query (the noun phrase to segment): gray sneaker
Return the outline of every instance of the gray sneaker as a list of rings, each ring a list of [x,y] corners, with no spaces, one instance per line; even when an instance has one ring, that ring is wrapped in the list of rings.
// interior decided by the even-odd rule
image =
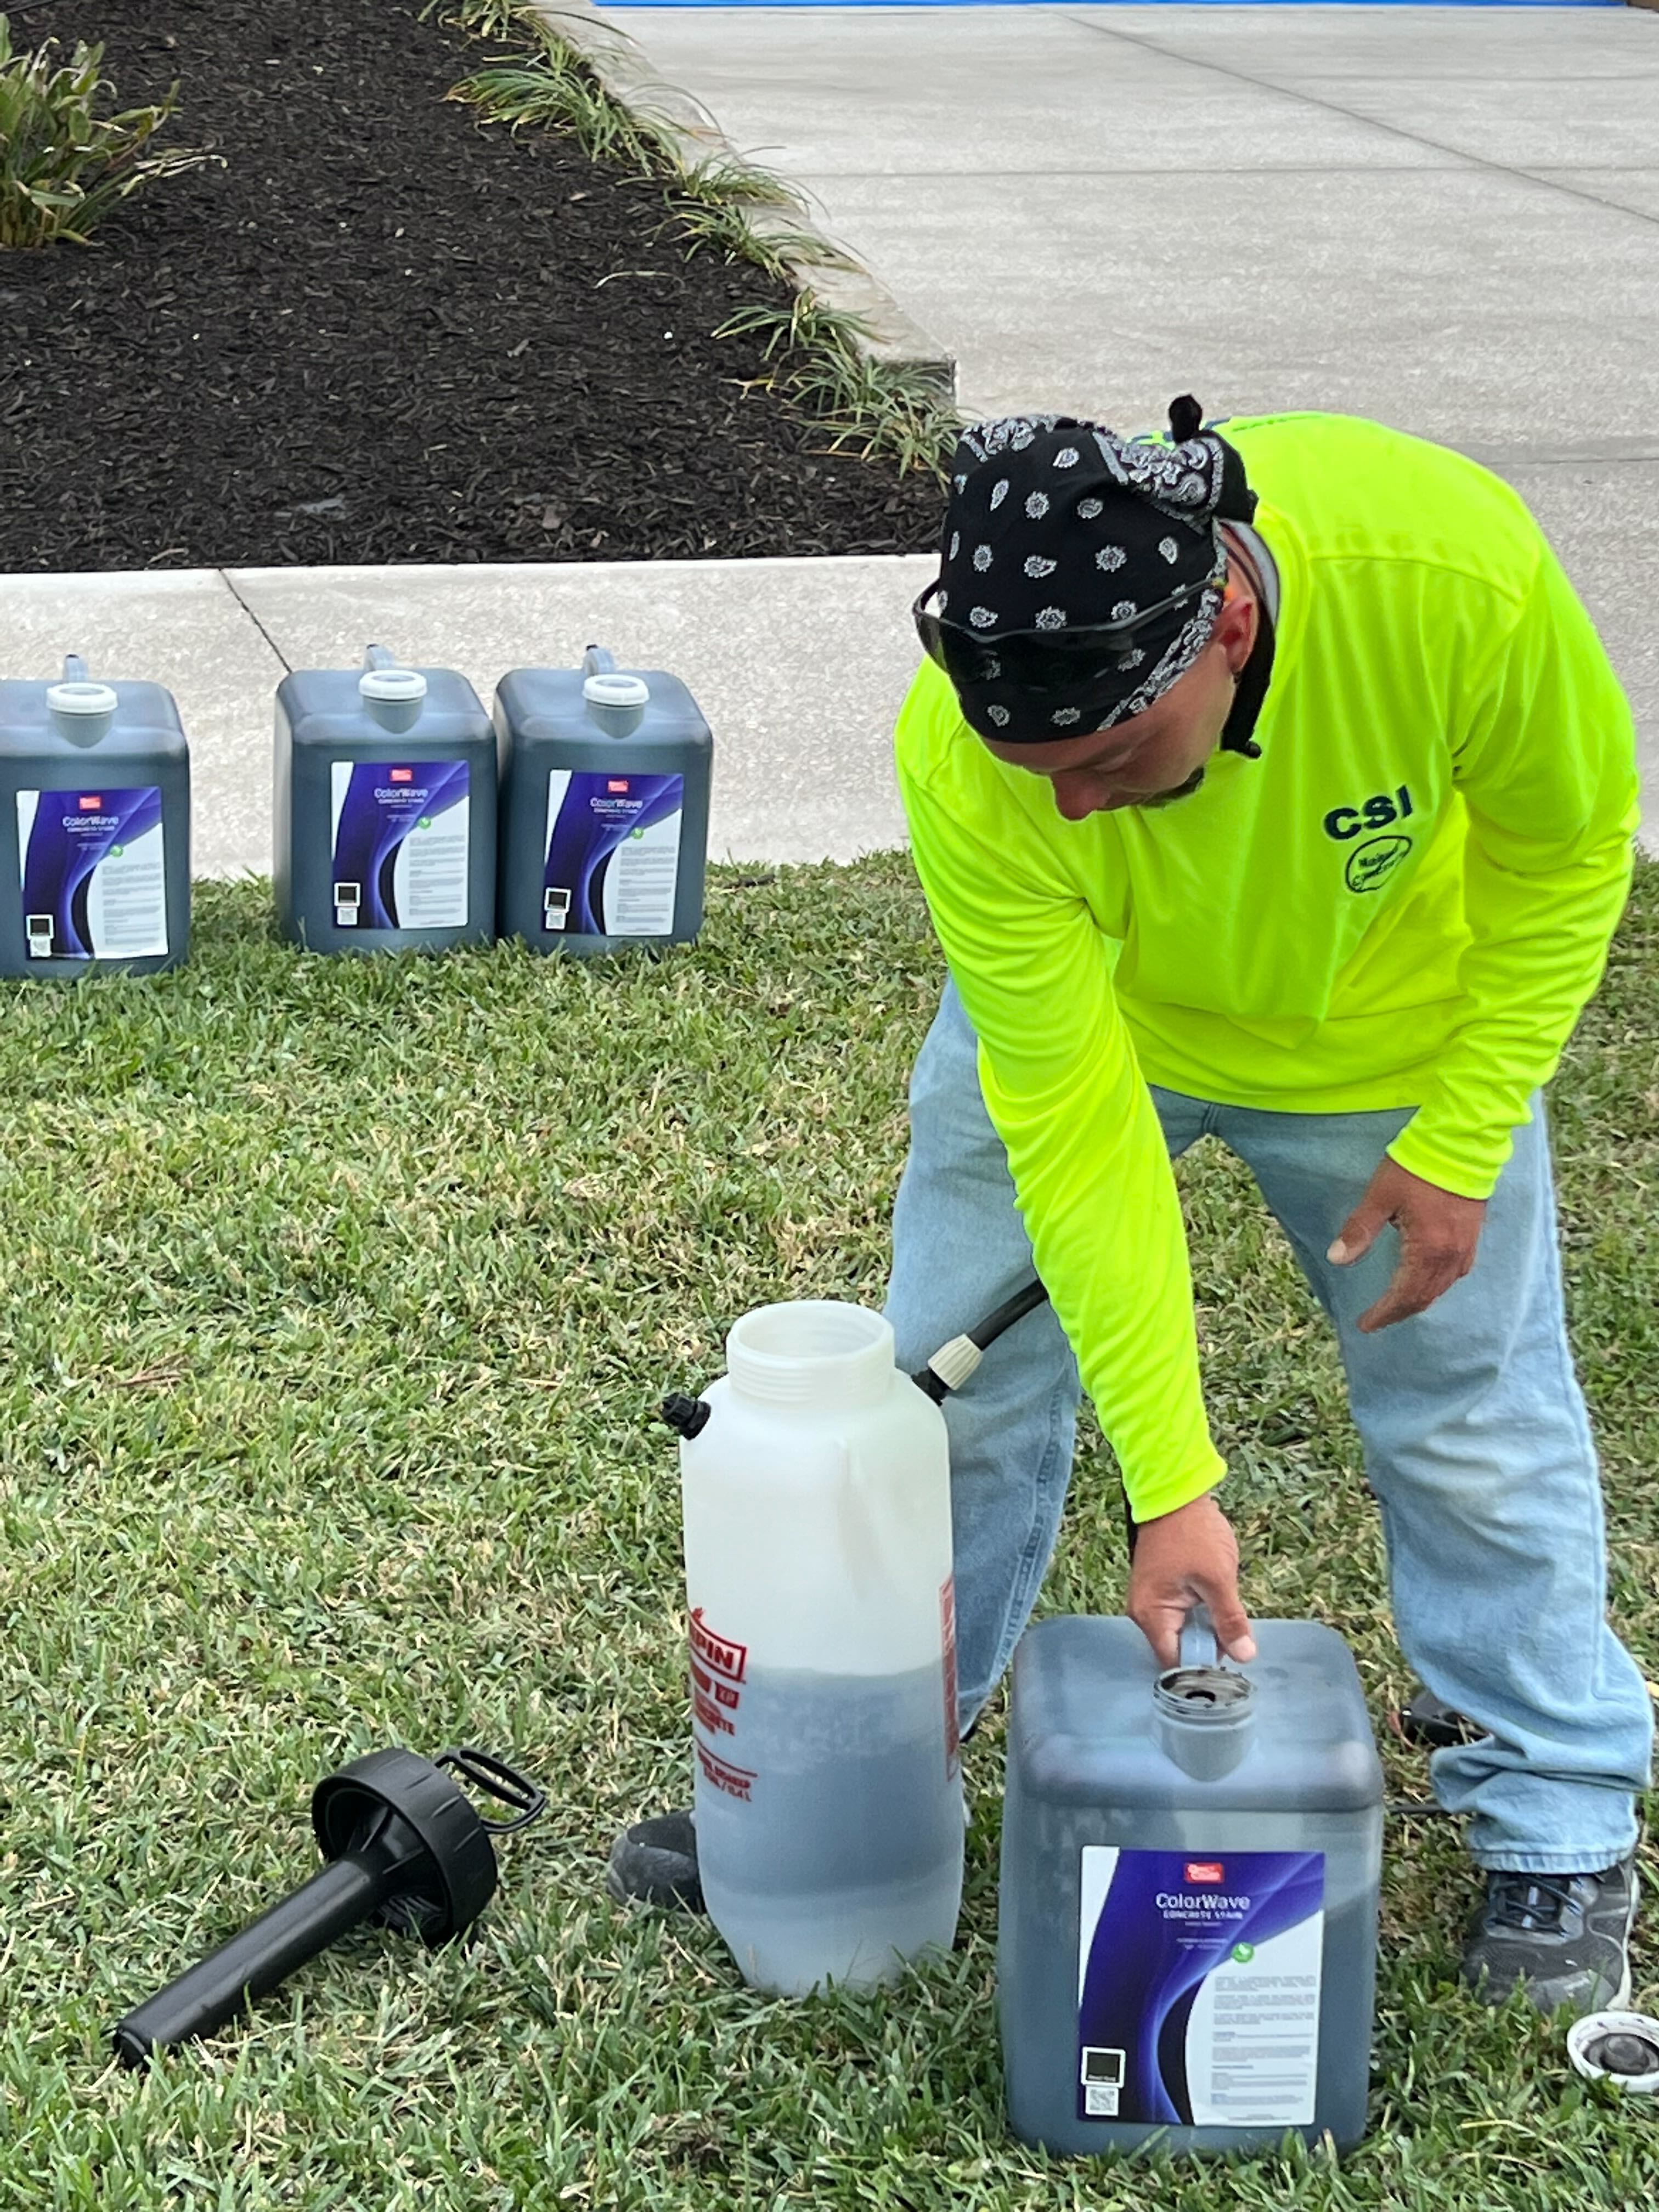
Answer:
[[[1547,2015],[1566,2005],[1577,2016],[1626,2005],[1631,1991],[1629,1944],[1637,1910],[1638,1885],[1633,1856],[1601,1873],[1538,1874],[1509,1870],[1489,1871],[1486,1902],[1471,1925],[1462,1969],[1464,1980],[1489,2004],[1500,2007],[1518,1986],[1534,2009]]]
[[[677,1811],[640,1820],[617,1835],[611,1854],[606,1879],[608,1893],[618,1902],[635,1901],[662,1908],[679,1907],[699,1914],[706,1911],[701,1886],[694,1820],[690,1811]]]

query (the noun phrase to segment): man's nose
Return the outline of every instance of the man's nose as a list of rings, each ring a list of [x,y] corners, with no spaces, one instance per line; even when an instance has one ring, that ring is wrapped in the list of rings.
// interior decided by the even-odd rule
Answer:
[[[1054,779],[1054,787],[1057,806],[1064,819],[1080,822],[1094,812],[1109,808],[1113,793],[1105,780],[1097,776],[1074,775]]]

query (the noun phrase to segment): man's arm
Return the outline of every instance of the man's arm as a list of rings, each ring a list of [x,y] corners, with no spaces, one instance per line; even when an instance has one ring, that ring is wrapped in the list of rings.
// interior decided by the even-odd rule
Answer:
[[[981,1047],[981,1078],[986,1104],[1006,1147],[1038,1271],[1078,1357],[1085,1382],[1119,1459],[1135,1519],[1163,1516],[1212,1490],[1222,1474],[1202,1403],[1185,1237],[1166,1146],[1112,991],[1109,945],[1079,894],[1060,875],[1030,818],[1010,794],[1000,815],[989,788],[965,802],[944,775],[946,795],[908,762],[901,722],[900,777],[917,866],[939,938]],[[928,713],[925,676],[905,713]],[[985,824],[996,821],[994,848]]]
[[[1531,590],[1480,683],[1466,730],[1454,736],[1455,775],[1468,810],[1465,905],[1473,939],[1462,968],[1473,1009],[1417,1114],[1388,1150],[1398,1164],[1438,1189],[1470,1200],[1487,1198],[1510,1151],[1513,1130],[1528,1119],[1528,1098],[1552,1075],[1574,1024],[1597,983],[1628,887],[1638,800],[1630,709],[1588,617],[1555,557],[1543,548]]]

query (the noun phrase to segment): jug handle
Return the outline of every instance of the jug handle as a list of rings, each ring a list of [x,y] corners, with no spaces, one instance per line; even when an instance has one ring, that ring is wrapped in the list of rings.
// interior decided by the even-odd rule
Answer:
[[[398,670],[402,665],[389,649],[382,645],[371,643],[365,649],[364,668],[368,671],[385,670]]]
[[[1182,1626],[1179,1641],[1179,1662],[1182,1668],[1214,1668],[1220,1664],[1222,1656],[1218,1641],[1207,1607],[1200,1602],[1190,1611]]]
[[[609,650],[596,644],[589,644],[586,649],[581,665],[581,672],[584,677],[598,674],[616,672],[617,665],[614,654]]]
[[[73,684],[82,684],[88,681],[87,665],[83,657],[74,653],[65,655],[64,665],[64,682]]]
[[[840,1435],[833,1440],[842,1460],[843,1474],[842,1494],[843,1503],[839,1530],[843,1556],[849,1568],[864,1565],[868,1577],[860,1583],[860,1590],[867,1591],[874,1587],[874,1577],[866,1572],[872,1566],[872,1550],[879,1554],[881,1486],[868,1483],[866,1465],[848,1437]],[[883,1577],[890,1591],[893,1588],[890,1574]]]

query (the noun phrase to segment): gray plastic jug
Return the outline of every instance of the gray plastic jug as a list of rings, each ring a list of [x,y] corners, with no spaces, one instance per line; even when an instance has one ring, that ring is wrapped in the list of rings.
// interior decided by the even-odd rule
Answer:
[[[471,684],[453,669],[404,667],[381,646],[368,647],[363,670],[299,671],[286,676],[276,694],[274,872],[278,924],[283,936],[321,952],[368,952],[489,942],[494,935],[497,786],[495,738],[489,718]]]
[[[665,672],[618,672],[610,653],[590,646],[580,670],[517,668],[501,678],[495,696],[503,812],[499,905],[501,934],[519,936],[536,951],[592,955],[641,943],[688,942],[702,927],[713,749],[708,726],[683,682]]]
[[[84,975],[94,963],[141,974],[177,965],[187,957],[190,914],[190,777],[186,740],[173,696],[153,682],[89,682],[82,659],[70,656],[60,683],[0,680],[0,850],[11,855],[0,898],[0,975],[11,977]]]
[[[1127,1619],[1057,1618],[1030,1631],[1015,1656],[1001,1857],[999,1956],[1000,2008],[1009,2122],[1020,2138],[1063,2154],[1124,2153],[1155,2137],[1171,2151],[1264,2150],[1292,2132],[1350,2148],[1364,2134],[1372,2017],[1383,1782],[1358,1674],[1346,1646],[1332,1630],[1305,1621],[1255,1622],[1259,1657],[1245,1670],[1216,1663],[1214,1639],[1200,1614],[1183,1635],[1181,1667],[1161,1674],[1140,1631]]]

